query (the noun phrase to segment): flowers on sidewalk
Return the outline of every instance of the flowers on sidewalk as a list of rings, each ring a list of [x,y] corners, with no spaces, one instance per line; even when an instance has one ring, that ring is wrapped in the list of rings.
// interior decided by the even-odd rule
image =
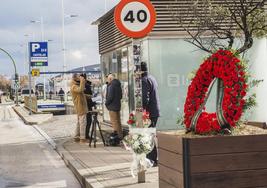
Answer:
[[[156,129],[154,128],[130,128],[129,133],[129,135],[124,138],[123,141],[125,148],[133,153],[133,161],[131,167],[131,173],[134,178],[136,174],[140,172],[145,171],[149,168],[153,166],[153,165],[150,160],[145,157],[149,153],[153,150],[155,141],[154,141],[156,133]]]
[[[135,153],[139,155],[140,154],[147,154],[152,150],[154,146],[153,142],[152,135],[142,133],[138,133],[136,134],[131,134],[125,137],[124,140],[124,141],[126,148],[131,148],[131,150]]]
[[[142,114],[142,121],[143,125],[139,125],[137,121],[136,113],[133,111],[131,114],[130,112],[129,119],[127,122],[127,123],[130,127],[135,128],[135,127],[138,128],[144,127],[146,128],[150,126],[151,122],[149,112],[145,111],[147,110],[141,110],[143,111]]]

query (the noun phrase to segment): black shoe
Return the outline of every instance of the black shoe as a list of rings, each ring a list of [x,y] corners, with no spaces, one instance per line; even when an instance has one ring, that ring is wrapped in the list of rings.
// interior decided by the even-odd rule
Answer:
[[[121,140],[116,132],[113,133],[109,136],[108,141],[107,140],[109,146],[120,146],[120,144]]]
[[[158,165],[158,161],[156,160],[157,161],[150,160],[151,164],[152,162],[152,167],[157,167]]]

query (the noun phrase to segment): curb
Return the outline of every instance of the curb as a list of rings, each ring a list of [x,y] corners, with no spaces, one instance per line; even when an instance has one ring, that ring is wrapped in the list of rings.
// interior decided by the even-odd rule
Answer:
[[[16,113],[22,120],[26,125],[33,125],[38,123],[36,122],[29,122],[25,119],[23,115],[19,113],[15,107],[14,106],[12,107],[13,109]]]
[[[91,176],[95,173],[87,167],[83,165],[82,164],[82,163],[75,159],[63,146],[66,141],[64,141],[64,142],[58,145],[56,149],[57,152],[61,157],[65,163],[67,167],[71,170],[78,180],[83,188],[104,188],[104,186],[97,181],[97,179],[89,177]]]
[[[57,148],[57,146],[53,139],[49,136],[46,134],[48,133],[46,133],[40,128],[36,125],[33,125],[34,128],[44,137],[53,148],[55,151]]]
[[[100,183],[99,183],[97,179],[91,177],[95,174],[95,173],[81,162],[73,157],[68,150],[65,149],[64,144],[71,139],[67,139],[57,144],[56,144],[52,138],[48,135],[37,125],[33,125],[33,126],[48,142],[58,154],[62,159],[66,165],[72,172],[75,176],[83,188],[104,188],[104,186]]]
[[[22,120],[26,125],[36,125],[47,122],[52,118],[53,118],[53,116],[51,113],[51,117],[49,117],[46,119],[42,121],[39,122],[35,121],[37,122],[33,121],[27,121],[27,120],[16,108],[16,106],[11,107],[13,108],[13,109],[16,113]],[[21,108],[23,108],[22,106]]]
[[[66,165],[72,172],[75,176],[79,182],[82,188],[104,188],[104,186],[98,182],[98,180],[94,178],[92,178],[92,175],[95,174],[93,171],[86,166],[82,165],[80,161],[75,159],[64,147],[64,143],[65,143],[70,140],[69,139],[63,141],[58,144],[56,144],[54,140],[38,126],[38,122],[28,122],[21,113],[19,113],[15,107],[12,107],[13,109],[16,113],[23,121],[26,125],[32,125],[47,141],[58,154],[62,159]]]

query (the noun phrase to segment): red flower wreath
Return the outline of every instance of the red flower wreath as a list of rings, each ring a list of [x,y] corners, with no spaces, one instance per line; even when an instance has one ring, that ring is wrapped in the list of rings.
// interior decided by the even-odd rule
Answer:
[[[224,90],[223,109],[223,113],[225,118],[229,123],[231,127],[235,127],[237,122],[240,118],[242,114],[243,108],[245,102],[244,98],[246,94],[247,86],[245,76],[245,68],[240,64],[240,60],[232,54],[234,53],[227,50],[219,50],[214,54],[206,60],[201,65],[197,72],[188,89],[186,101],[184,107],[184,122],[187,128],[190,128],[191,121],[195,113],[200,107],[203,102],[208,90],[209,86],[214,78],[222,78],[224,85]],[[196,127],[196,133],[202,134],[206,134],[211,132],[218,131],[221,129],[215,113],[202,112],[198,120]]]

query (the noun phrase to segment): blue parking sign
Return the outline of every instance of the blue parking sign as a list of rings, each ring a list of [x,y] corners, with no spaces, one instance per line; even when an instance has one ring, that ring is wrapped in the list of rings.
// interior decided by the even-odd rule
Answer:
[[[48,43],[46,42],[30,42],[29,45],[30,58],[31,66],[48,66]]]

